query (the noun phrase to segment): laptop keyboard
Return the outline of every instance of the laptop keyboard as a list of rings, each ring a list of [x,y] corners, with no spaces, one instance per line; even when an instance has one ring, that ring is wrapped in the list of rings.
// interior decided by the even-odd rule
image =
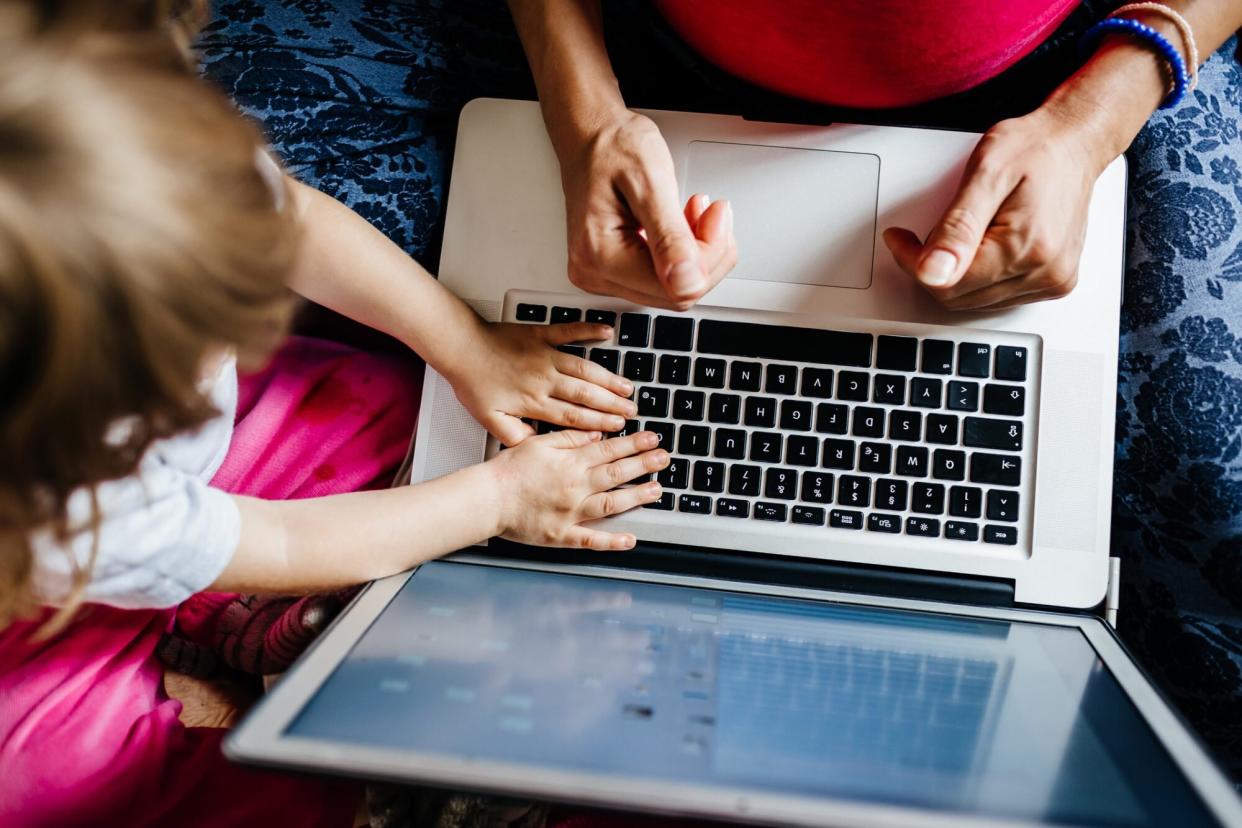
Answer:
[[[776,312],[699,308],[687,314],[607,308],[601,297],[509,292],[505,320],[536,324],[588,321],[614,325],[614,342],[561,347],[626,377],[634,384],[638,413],[622,433],[653,430],[673,459],[657,477],[665,491],[660,500],[645,507],[659,512],[710,516],[721,521],[759,521],[821,528],[827,532],[877,533],[997,548],[1028,545],[1020,535],[1030,498],[1030,456],[1036,420],[1032,394],[1035,337],[944,327],[875,322],[876,332],[867,331],[865,320],[849,320],[849,330],[779,324],[787,316]],[[536,423],[541,434],[557,427]]]

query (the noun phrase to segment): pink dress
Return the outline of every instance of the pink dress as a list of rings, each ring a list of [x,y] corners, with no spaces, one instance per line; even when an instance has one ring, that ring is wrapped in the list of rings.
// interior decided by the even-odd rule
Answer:
[[[0,630],[0,825],[12,828],[77,825],[138,827],[150,825],[210,826],[350,826],[363,790],[360,784],[249,770],[226,762],[220,751],[223,729],[185,727],[177,720],[182,706],[163,692],[163,668],[155,652],[161,635],[171,628],[175,610],[122,610],[95,604],[83,609],[71,627],[47,641],[31,641],[30,634],[47,615]],[[362,353],[334,343],[294,338],[261,374],[241,379],[236,428],[227,458],[211,484],[226,491],[272,499],[292,499],[346,492],[386,483],[404,457],[417,415],[421,371],[417,363]]]

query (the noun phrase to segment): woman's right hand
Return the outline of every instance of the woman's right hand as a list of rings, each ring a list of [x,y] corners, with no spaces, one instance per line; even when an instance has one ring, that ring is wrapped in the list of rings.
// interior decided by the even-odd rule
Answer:
[[[657,472],[669,464],[668,452],[658,448],[658,436],[648,431],[601,441],[601,433],[566,430],[530,438],[487,461],[498,492],[499,534],[507,539],[535,545],[586,548],[601,551],[630,549],[637,543],[633,535],[583,527],[582,523],[614,515],[657,500],[663,491],[656,481],[619,489],[620,485],[648,473]]]
[[[695,194],[682,209],[672,157],[659,129],[649,118],[622,108],[580,132],[570,141],[558,143],[567,213],[569,280],[579,288],[592,293],[615,296],[647,306],[686,311],[728,274],[737,260],[732,211],[727,201],[709,202],[707,195]]]

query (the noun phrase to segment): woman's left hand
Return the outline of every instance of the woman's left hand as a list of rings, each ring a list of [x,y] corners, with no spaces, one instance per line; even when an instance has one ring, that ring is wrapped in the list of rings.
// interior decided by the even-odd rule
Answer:
[[[461,369],[447,376],[459,399],[481,425],[506,446],[514,446],[535,432],[521,417],[578,429],[611,433],[623,430],[626,418],[636,415],[636,404],[628,398],[634,391],[632,383],[592,362],[557,350],[559,345],[612,339],[613,329],[605,324],[570,323],[549,325],[482,324],[477,349],[461,362]]]
[[[1067,295],[1077,283],[1079,260],[1084,241],[1089,200],[1094,183],[1106,163],[1085,120],[1047,104],[1028,115],[998,123],[983,136],[971,156],[954,199],[924,243],[907,228],[887,228],[883,237],[899,266],[917,280],[946,308],[954,310],[991,311]]]

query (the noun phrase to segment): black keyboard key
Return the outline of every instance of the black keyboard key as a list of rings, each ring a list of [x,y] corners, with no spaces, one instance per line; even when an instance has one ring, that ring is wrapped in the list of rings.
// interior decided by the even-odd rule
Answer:
[[[894,405],[902,405],[905,401],[905,395],[906,381],[904,377],[894,375],[876,374],[873,398],[873,402]]]
[[[802,473],[802,479],[800,499],[812,503],[832,503],[834,484],[834,477],[831,473],[811,471]]]
[[[948,511],[951,516],[967,518],[978,518],[982,515],[983,499],[982,489],[966,486],[952,486],[949,490],[949,507]]]
[[[913,372],[916,368],[918,349],[918,338],[886,335],[879,335],[877,343],[877,350],[875,366],[882,370],[892,370]]]
[[[804,368],[802,372],[802,377],[800,389],[802,397],[828,399],[831,394],[833,375],[832,369]]]
[[[868,367],[871,363],[872,339],[871,334],[750,323],[710,320],[704,319],[699,324],[698,350],[703,353],[829,365]]]
[[[645,429],[656,434],[658,442],[657,446],[671,452],[673,450],[675,427],[672,423],[660,421],[647,421],[645,424]]]
[[[695,360],[694,379],[694,384],[699,387],[716,389],[723,388],[725,383],[726,364],[723,360],[701,357]]]
[[[816,432],[830,434],[846,434],[848,430],[848,407],[842,404],[832,403],[818,403],[816,413]]]
[[[1015,420],[989,419],[974,417],[966,417],[963,426],[963,444],[970,447],[1016,451],[1022,449],[1023,423]]]
[[[654,378],[655,357],[651,352],[631,351],[625,354],[623,376],[630,380],[640,382],[651,382]]]
[[[568,344],[557,346],[557,350],[564,353],[584,359],[587,359],[587,349],[583,346]]]
[[[529,322],[544,322],[547,318],[547,307],[543,305],[519,303],[516,310],[516,319],[520,321]]]
[[[552,308],[550,323],[555,324],[570,323],[580,321],[582,317],[582,310],[578,308],[556,306]]]
[[[750,510],[749,503],[744,500],[740,500],[725,498],[718,498],[716,504],[716,515],[719,516],[739,518],[745,518],[749,516]]]
[[[879,437],[883,435],[884,425],[884,409],[861,407],[855,407],[853,414],[852,434],[857,437]]]
[[[956,445],[958,440],[959,419],[956,415],[934,414],[928,414],[925,438],[926,442],[944,445]]]
[[[837,503],[844,506],[865,507],[870,506],[871,482],[870,478],[848,475],[841,475],[838,479]]]
[[[707,456],[709,452],[710,436],[710,429],[704,426],[681,425],[678,432],[678,453],[696,456]]]
[[[863,402],[867,401],[869,392],[870,378],[869,374],[849,371],[842,371],[838,373],[837,392],[837,398],[843,400]]]
[[[954,343],[950,341],[929,339],[922,342],[921,372],[931,374],[951,374],[953,370]]]
[[[780,415],[780,427],[787,430],[810,431],[812,424],[812,403],[804,400],[785,400],[781,402]]]
[[[771,463],[780,463],[782,454],[782,436],[777,433],[757,431],[751,434],[749,459],[753,461]]]
[[[858,462],[858,471],[876,474],[887,474],[891,471],[892,453],[892,446],[887,444],[864,442],[861,446]]]
[[[1008,526],[995,526],[989,525],[984,528],[984,543],[1007,545],[1017,545],[1017,531],[1016,527]]]
[[[694,490],[703,492],[716,493],[723,492],[725,483],[725,464],[712,461],[696,461],[693,466],[692,479],[692,486]]]
[[[948,397],[947,406],[950,410],[967,411],[977,411],[979,403],[979,385],[973,382],[951,381],[948,385]]]
[[[750,465],[738,464],[730,467],[729,474],[729,494],[744,496],[755,496],[759,495],[761,472],[760,467]]]
[[[906,510],[908,499],[908,483],[902,480],[882,479],[875,483],[875,504],[876,508],[900,511]]]
[[[758,391],[760,387],[762,368],[760,363],[752,362],[736,361],[730,364],[729,389],[743,391]]]
[[[821,508],[795,505],[792,510],[791,522],[798,524],[823,526],[825,522],[825,510]]]
[[[590,361],[602,366],[607,370],[613,373],[618,373],[620,366],[620,354],[617,350],[601,348],[592,348],[590,352]]]
[[[888,434],[889,438],[893,440],[912,442],[920,441],[922,434],[922,413],[900,409],[890,412]]]
[[[988,344],[962,342],[958,348],[958,374],[962,376],[985,378],[990,375],[990,367],[991,348]]]
[[[672,511],[674,507],[674,494],[671,492],[663,492],[658,500],[644,504],[644,508],[667,511]]]
[[[670,385],[687,385],[689,381],[691,358],[687,356],[665,354],[661,356],[659,362],[658,376],[660,383]]]
[[[693,335],[694,319],[687,317],[657,316],[655,320],[654,333],[652,340],[652,347],[659,350],[691,351],[693,347]]]
[[[657,473],[657,480],[664,489],[686,489],[689,481],[689,461],[679,457],[673,457],[665,468]]]
[[[831,511],[829,520],[830,526],[837,528],[861,530],[863,527],[863,513],[858,511],[835,509]]]
[[[831,439],[824,440],[823,455],[821,465],[826,468],[841,470],[854,470],[855,443],[849,440]]]
[[[746,432],[739,429],[723,429],[716,429],[714,441],[714,456],[723,459],[739,460],[744,458],[745,454]]]
[[[748,397],[745,401],[745,424],[749,426],[768,428],[775,427],[777,406],[774,398],[764,397]]]
[[[797,370],[795,366],[774,364],[769,364],[765,372],[765,392],[789,395],[795,394],[797,390]]]
[[[708,420],[713,423],[730,424],[739,423],[741,403],[741,398],[737,395],[717,393],[712,393],[708,401]]]
[[[754,513],[753,517],[758,520],[778,522],[782,522],[786,521],[787,509],[786,505],[759,501],[754,504]]]
[[[977,541],[979,536],[979,524],[961,521],[947,521],[945,525],[944,538],[949,539],[967,541]]]
[[[706,398],[704,392],[680,389],[674,392],[672,416],[674,419],[692,421],[703,421]]]
[[[911,382],[910,405],[922,408],[939,408],[942,403],[943,389],[941,380],[921,377],[916,377]]]
[[[712,509],[712,500],[710,497],[688,494],[684,494],[679,497],[678,504],[678,510],[685,513],[704,514],[710,514]]]
[[[940,525],[939,521],[935,519],[916,517],[908,517],[906,520],[905,530],[907,535],[925,537],[939,537],[940,531]]]
[[[912,499],[912,511],[925,514],[940,514],[944,512],[945,487],[941,484],[929,483],[918,483],[913,486]]]
[[[868,530],[877,532],[895,534],[900,533],[901,529],[901,516],[894,515],[875,513],[868,515]]]
[[[648,343],[650,323],[650,318],[647,314],[631,313],[622,313],[618,333],[618,344],[623,346],[637,348],[647,347]]]
[[[630,420],[626,419],[623,429],[619,432],[616,432],[614,436],[629,436],[637,433],[642,430],[638,420]]]
[[[669,390],[663,388],[651,387],[644,387],[639,390],[637,398],[638,414],[644,417],[668,417]]]
[[[811,436],[791,435],[786,438],[786,447],[785,462],[791,465],[813,467],[817,465],[819,460],[819,439]]]
[[[983,413],[990,414],[1021,417],[1024,413],[1025,390],[1022,386],[1008,385],[988,384],[984,386],[983,403]]]
[[[1026,380],[1027,370],[1027,351],[1025,347],[1003,346],[998,346],[996,350],[995,363],[995,379],[1021,382]]]
[[[920,446],[899,446],[897,450],[897,460],[895,473],[902,476],[911,477],[927,477],[929,469],[929,453],[927,448]]]
[[[993,521],[1016,522],[1018,518],[1019,495],[1017,492],[1001,490],[989,490],[987,497],[987,519]]]
[[[567,427],[540,421],[536,425],[536,432],[540,435],[557,432],[565,429]]]
[[[977,452],[971,455],[970,464],[970,481],[976,483],[1010,486],[1019,486],[1021,471],[1021,462],[1020,457],[996,455]]]
[[[933,477],[937,479],[961,481],[965,479],[966,465],[965,453],[961,451],[944,449],[938,449],[934,451],[933,464]]]
[[[769,468],[765,475],[764,496],[771,499],[788,500],[797,499],[797,472],[791,469],[777,468]]]
[[[617,313],[613,311],[594,309],[586,310],[585,321],[594,324],[602,324],[610,326],[616,326]]]

